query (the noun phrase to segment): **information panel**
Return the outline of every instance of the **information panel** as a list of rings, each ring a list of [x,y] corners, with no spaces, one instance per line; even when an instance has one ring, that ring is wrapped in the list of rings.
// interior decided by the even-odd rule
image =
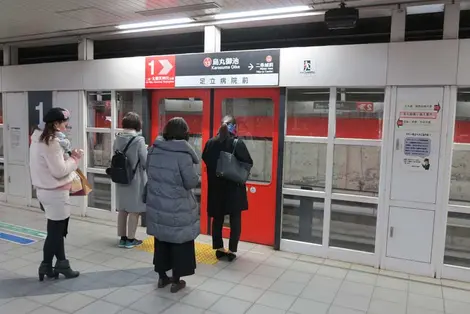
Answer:
[[[394,138],[394,145],[391,198],[395,200],[429,203],[435,203],[438,178],[440,143],[442,120],[443,88],[398,88],[397,93],[396,114]]]

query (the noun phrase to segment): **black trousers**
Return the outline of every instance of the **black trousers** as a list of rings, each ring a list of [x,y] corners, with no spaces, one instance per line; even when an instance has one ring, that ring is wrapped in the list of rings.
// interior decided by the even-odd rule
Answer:
[[[69,218],[58,221],[47,220],[47,236],[44,245],[43,251],[44,257],[43,262],[48,264],[52,264],[54,256],[55,256],[57,260],[61,261],[66,259],[65,252],[65,246],[64,239],[67,235]]]
[[[241,211],[229,215],[230,221],[230,231],[229,250],[232,252],[237,252],[239,242],[241,233]],[[212,235],[213,249],[220,249],[224,247],[222,235],[223,226],[224,222],[224,216],[220,216],[218,217],[213,217],[212,224]]]

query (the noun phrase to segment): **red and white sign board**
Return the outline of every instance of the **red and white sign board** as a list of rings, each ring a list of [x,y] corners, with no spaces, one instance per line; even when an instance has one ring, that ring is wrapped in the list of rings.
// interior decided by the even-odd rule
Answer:
[[[357,111],[366,112],[373,112],[374,110],[374,106],[373,102],[357,102],[356,105]]]
[[[145,58],[145,88],[149,89],[164,88],[175,88],[175,62],[176,57],[173,55],[170,56],[151,56]]]

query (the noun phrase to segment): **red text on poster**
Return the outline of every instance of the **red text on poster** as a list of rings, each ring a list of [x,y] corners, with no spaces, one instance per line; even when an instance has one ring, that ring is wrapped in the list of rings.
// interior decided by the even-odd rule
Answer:
[[[175,88],[175,56],[173,55],[171,56],[151,56],[145,58],[145,88],[151,89],[154,88]]]

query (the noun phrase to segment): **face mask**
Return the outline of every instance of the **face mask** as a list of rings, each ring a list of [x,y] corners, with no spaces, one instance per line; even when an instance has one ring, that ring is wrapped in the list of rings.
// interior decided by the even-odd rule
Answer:
[[[227,127],[230,133],[234,135],[237,135],[237,128],[236,124],[228,124]]]

